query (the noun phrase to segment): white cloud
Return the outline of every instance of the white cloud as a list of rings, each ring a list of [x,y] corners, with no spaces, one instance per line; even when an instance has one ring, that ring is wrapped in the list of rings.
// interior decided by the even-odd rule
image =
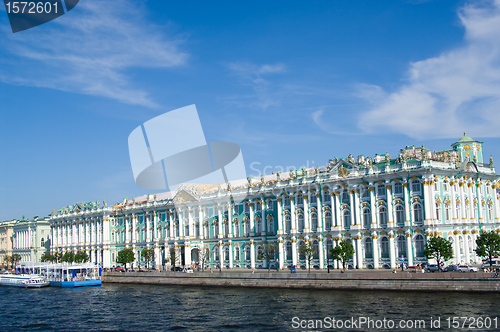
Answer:
[[[500,136],[498,129],[500,122],[500,60],[500,0],[496,0],[478,5],[467,5],[459,10],[459,18],[465,29],[465,40],[463,46],[446,52],[438,56],[410,64],[408,75],[405,83],[392,93],[386,93],[378,86],[362,86],[358,95],[372,103],[370,110],[361,114],[358,124],[367,134],[387,130],[419,139],[458,137],[464,131],[473,136]]]
[[[180,38],[167,36],[161,31],[167,28],[156,26],[148,22],[139,3],[127,0],[118,0],[111,3],[104,1],[90,1],[80,2],[77,7],[65,15],[43,26],[14,34],[0,36],[4,48],[14,55],[4,51],[0,73],[0,80],[8,83],[49,88],[115,99],[121,102],[152,107],[156,106],[146,91],[139,88],[132,81],[131,74],[126,71],[136,68],[167,68],[185,64],[188,55],[179,50]]]

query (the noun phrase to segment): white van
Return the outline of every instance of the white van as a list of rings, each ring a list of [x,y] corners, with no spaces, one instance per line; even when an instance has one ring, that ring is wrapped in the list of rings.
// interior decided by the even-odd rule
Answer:
[[[500,258],[496,258],[492,259],[492,267],[495,268],[500,268]],[[490,263],[489,260],[487,261],[481,265],[481,269],[488,268],[490,267]]]

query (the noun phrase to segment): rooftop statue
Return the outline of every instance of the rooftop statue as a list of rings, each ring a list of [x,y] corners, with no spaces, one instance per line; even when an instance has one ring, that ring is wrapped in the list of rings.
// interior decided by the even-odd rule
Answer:
[[[280,173],[278,169],[276,175],[277,181],[278,181],[282,180],[280,178]]]
[[[350,155],[346,158],[347,162],[354,164],[355,163],[354,156],[353,158],[352,154],[348,154]]]
[[[493,168],[493,158],[491,154],[490,157],[490,162],[489,167],[492,168]]]

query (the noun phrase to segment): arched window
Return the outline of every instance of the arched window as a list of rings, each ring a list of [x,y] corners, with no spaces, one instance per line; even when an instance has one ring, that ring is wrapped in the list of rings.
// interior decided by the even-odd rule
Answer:
[[[303,231],[304,229],[304,218],[303,214],[299,214],[298,217],[298,231]]]
[[[469,217],[469,205],[466,201],[465,208],[465,218],[468,219]]]
[[[319,244],[317,240],[314,240],[313,243],[312,242],[314,249],[315,247],[315,252],[313,256],[313,259],[319,259]]]
[[[379,209],[379,220],[380,226],[386,226],[388,221],[387,216],[387,211],[386,207],[382,206]]]
[[[421,190],[421,182],[418,180],[413,180],[412,183],[412,191],[415,195],[415,193],[419,193]]]
[[[305,242],[301,241],[297,243],[297,248],[299,252],[299,260],[305,260],[306,258],[304,253],[301,249],[304,244],[304,243]]]
[[[440,203],[436,203],[436,218],[439,222],[441,219],[442,214],[441,209],[441,205]]]
[[[493,213],[492,204],[489,204],[488,207],[488,221],[491,222],[492,222],[493,218]]]
[[[369,188],[365,188],[363,191],[363,196],[361,197],[366,198],[370,198],[370,192]]]
[[[417,203],[413,205],[413,212],[414,222],[417,223],[423,223],[423,213],[422,206],[418,203]]]
[[[317,232],[318,224],[318,218],[316,213],[312,213],[311,216],[311,231],[315,232],[316,230]]]
[[[343,211],[344,226],[345,228],[349,228],[351,225],[351,218],[350,211],[346,209],[346,210]]]
[[[478,215],[477,207],[477,203],[475,201],[473,204],[473,216],[470,217],[473,219],[475,219]]]
[[[214,259],[215,261],[219,261],[219,249],[218,247],[214,247]]]
[[[364,244],[366,245],[364,246],[365,252],[365,258],[373,258],[373,244],[372,239],[368,237],[367,239],[366,237]]]
[[[448,203],[446,203],[445,206],[445,220],[449,222],[451,219],[451,205]]]
[[[464,253],[464,241],[462,236],[459,236],[459,243],[460,255],[463,255]]]
[[[255,235],[260,235],[261,233],[261,219],[256,219],[255,224]]]
[[[406,238],[404,235],[400,235],[397,239],[398,249],[398,257],[407,257],[406,250]]]
[[[384,184],[380,184],[382,185],[378,185],[377,190],[377,196],[381,197],[385,197],[386,195],[386,189]]]
[[[261,201],[260,203],[259,201],[255,203],[256,207],[256,212],[260,212],[258,213],[262,212],[262,206]]]
[[[284,259],[288,260],[292,260],[292,244],[291,242],[287,242],[286,247],[286,258]]]
[[[249,236],[250,230],[250,223],[251,222],[247,221],[244,223],[245,233],[246,235],[244,236]]]
[[[327,238],[325,241],[326,250],[327,256],[329,259],[332,259],[331,251],[330,251],[333,247],[333,241],[331,239]]]
[[[209,228],[208,224],[205,224],[204,227],[204,238],[207,239],[208,239],[210,235]]]
[[[302,195],[298,195],[297,198],[297,204],[299,205],[303,205],[303,203],[304,199],[303,199]]]
[[[179,235],[179,225],[177,224],[175,224],[174,231],[175,234],[173,235],[176,237],[180,236]]]
[[[363,210],[363,227],[366,228],[370,228],[371,220],[371,214],[370,209],[366,208],[364,209]]]
[[[342,193],[342,202],[347,203],[349,202],[350,198],[349,199],[349,194],[347,190],[344,190]]]
[[[401,205],[397,205],[395,209],[396,219],[396,223],[399,225],[404,225],[405,219],[405,214],[404,207]]]
[[[275,228],[274,225],[274,219],[272,216],[268,218],[268,235],[273,235],[274,233]]]
[[[290,199],[287,195],[284,199],[284,206],[290,206]]]
[[[250,247],[248,246],[246,246],[245,249],[245,259],[246,261],[250,261],[251,259],[250,251]]]
[[[327,230],[331,229],[332,225],[332,215],[328,210],[325,214],[325,226]]]
[[[401,182],[398,182],[394,184],[394,193],[395,195],[399,195],[403,194],[403,186]]]
[[[235,237],[239,237],[240,236],[239,233],[239,223],[240,222],[236,221],[234,223],[234,235]]]
[[[310,196],[310,204],[316,204],[317,202],[317,198],[315,194],[313,192]]]
[[[285,214],[285,230],[287,233],[291,232],[291,217],[288,213],[286,216]]]
[[[184,235],[185,237],[189,237],[189,225],[185,225],[184,230]]]
[[[325,192],[323,196],[323,202],[329,202],[331,201],[331,197],[329,193],[330,192]]]
[[[225,247],[224,252],[224,259],[225,261],[229,261],[229,247]]]
[[[238,245],[236,245],[235,250],[235,261],[240,261],[240,249]]]
[[[381,257],[384,258],[389,258],[389,241],[387,237],[383,237],[381,240]]]
[[[223,226],[224,228],[224,237],[228,237],[229,233],[229,224],[227,221],[223,224],[225,226]]]
[[[424,243],[424,237],[420,234],[419,234],[415,236],[415,246],[416,256],[419,257],[423,257],[424,255],[425,246]]]
[[[443,189],[445,192],[449,191],[449,183],[447,181],[443,181]]]
[[[461,220],[462,215],[461,217],[461,215],[460,206],[458,202],[455,203],[456,213],[458,220]]]
[[[199,235],[199,225],[197,222],[195,225],[195,236],[198,237],[199,237],[200,233]]]

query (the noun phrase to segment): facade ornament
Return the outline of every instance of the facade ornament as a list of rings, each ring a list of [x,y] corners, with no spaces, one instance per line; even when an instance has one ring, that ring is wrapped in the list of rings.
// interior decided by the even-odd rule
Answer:
[[[490,157],[490,162],[489,167],[492,168],[493,168],[493,158],[491,154]]]
[[[351,153],[350,153],[348,157],[346,159],[347,162],[354,164],[355,162],[354,158]]]
[[[456,169],[460,169],[462,164],[460,160],[460,158],[456,158],[455,161],[455,167]]]
[[[476,154],[474,154],[473,161],[476,165],[477,163],[477,158]]]

